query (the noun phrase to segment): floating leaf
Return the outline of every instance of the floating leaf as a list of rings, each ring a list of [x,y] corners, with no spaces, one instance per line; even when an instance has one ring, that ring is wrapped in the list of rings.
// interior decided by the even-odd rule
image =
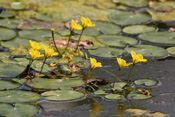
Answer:
[[[135,80],[134,82],[136,85],[140,85],[144,84],[146,86],[154,86],[158,84],[158,81],[150,79],[137,79],[139,80]]]
[[[16,32],[13,30],[5,28],[0,28],[0,40],[9,40],[15,37],[16,36]]]
[[[96,95],[100,95],[107,94],[104,90],[98,90],[94,92]]]
[[[155,29],[156,28],[144,25],[135,25],[131,26],[128,26],[123,29],[123,32],[130,34],[137,34],[151,32],[155,30]]]
[[[48,65],[44,65],[42,72],[48,72],[56,68],[58,66],[52,67],[51,67]],[[38,71],[40,71],[43,63],[41,62],[37,62],[36,64],[32,66],[32,68]]]
[[[106,47],[100,48],[100,46],[98,49],[94,50],[88,50],[88,52],[92,55],[100,57],[104,57],[108,58],[112,57],[116,57],[120,55],[121,55],[126,52],[125,50],[121,49]]]
[[[10,13],[1,13],[0,16],[0,18],[11,18],[15,16],[14,14]]]
[[[122,82],[116,82],[114,86],[114,89],[119,90],[123,90],[123,87],[128,83]]]
[[[57,90],[55,91],[48,91],[41,94],[43,97],[44,95],[44,99],[49,100],[60,101],[71,100],[78,99],[84,97],[84,94],[80,92],[76,91],[61,90]]]
[[[0,90],[11,89],[13,89],[21,86],[20,85],[19,83],[14,83],[9,81],[1,80],[0,81]]]
[[[5,63],[6,64],[0,63],[0,77],[15,77],[19,75],[25,68],[26,67],[15,64],[11,64]]]
[[[15,78],[17,79],[12,79],[12,81],[22,84],[25,82],[26,82],[27,79],[19,79]]]
[[[7,91],[0,91],[0,102],[12,103],[25,102],[29,102],[36,101],[42,98],[41,97],[39,94],[27,91],[17,90],[9,90]]]
[[[175,44],[175,32],[170,32],[167,31],[163,32],[152,32],[141,34],[139,36],[140,39],[154,43],[163,44]]]
[[[105,96],[105,98],[114,100],[118,100],[123,98],[121,95],[117,94],[109,94]]]
[[[11,117],[26,117],[33,116],[38,113],[39,109],[35,106],[30,104],[27,104],[17,103],[13,105],[7,104],[0,104],[0,109],[1,107],[0,111],[0,115],[2,116]]]
[[[171,47],[167,48],[167,51],[171,54],[175,55],[175,47]]]
[[[136,13],[125,11],[116,11],[116,12],[111,14],[109,17],[110,20],[114,23],[120,25],[131,25],[143,23],[148,21],[151,20],[151,16],[149,14],[143,13]]]
[[[8,60],[11,54],[9,53],[11,52],[0,52],[0,60]]]
[[[19,20],[15,20],[5,19],[1,19],[0,22],[0,26],[10,28],[16,28],[19,23],[21,23],[21,21]]]
[[[50,15],[46,13],[41,13],[37,14],[35,18],[39,20],[46,21],[65,21],[62,17],[57,14]]]
[[[147,6],[148,2],[149,1],[143,0],[113,0],[114,3],[124,4],[125,5],[133,7],[142,7]]]
[[[52,79],[40,78],[36,78],[38,79],[34,79],[28,82],[27,85],[28,85],[35,88],[46,89],[70,89],[72,87],[82,86],[84,83],[82,80],[76,79]]]
[[[147,99],[153,97],[151,96],[144,95],[142,94],[135,93],[132,93],[128,94],[129,97],[135,99]]]
[[[24,5],[20,2],[12,2],[11,4],[11,8],[15,9],[16,10],[21,10],[25,9],[26,6]]]
[[[136,48],[132,47],[125,48],[125,50],[129,53],[130,53],[132,49],[134,51],[138,54],[141,54],[146,57],[159,57],[166,56],[168,53],[166,49],[156,46],[150,45],[144,45],[140,44],[142,45],[135,45]]]
[[[51,32],[48,30],[22,30],[24,31],[19,31],[19,36],[23,38],[31,39],[37,41],[45,41],[52,37]],[[55,33],[55,37],[59,37],[61,36],[57,33]]]
[[[138,43],[139,42],[135,39],[131,37],[116,35],[101,35],[96,38],[99,42],[100,42],[107,45],[112,46],[121,47],[125,47],[128,43],[130,45],[134,45]]]

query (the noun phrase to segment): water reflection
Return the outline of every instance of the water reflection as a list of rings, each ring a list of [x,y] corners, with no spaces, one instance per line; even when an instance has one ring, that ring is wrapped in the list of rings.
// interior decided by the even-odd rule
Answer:
[[[90,111],[89,109],[90,113],[90,117],[96,117],[100,115],[101,109],[101,104],[97,103],[96,104],[92,104],[90,107]]]

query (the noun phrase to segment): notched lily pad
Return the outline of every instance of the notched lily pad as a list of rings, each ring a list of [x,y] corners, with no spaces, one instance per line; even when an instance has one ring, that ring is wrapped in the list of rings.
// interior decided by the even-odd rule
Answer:
[[[94,92],[96,95],[100,95],[107,94],[104,90],[98,90]]]
[[[158,81],[150,79],[137,79],[139,80],[135,80],[134,82],[136,85],[140,85],[144,84],[146,86],[154,86],[158,84]]]
[[[130,53],[132,49],[134,51],[138,54],[141,54],[146,57],[162,57],[167,55],[168,53],[166,49],[156,46],[150,45],[144,45],[140,44],[142,45],[135,45],[136,48],[132,47],[125,48],[125,50],[129,53]]]
[[[39,94],[27,91],[17,90],[9,90],[7,91],[0,91],[0,102],[13,103],[29,102],[36,101],[42,98],[41,97]]]
[[[120,47],[124,47],[128,44],[129,45],[134,45],[138,43],[139,42],[135,39],[131,37],[116,35],[101,35],[96,38],[99,42],[100,42],[107,45],[111,46]]]
[[[0,26],[10,28],[16,28],[19,23],[21,23],[21,20],[17,20],[7,19],[1,19],[0,22]]]
[[[121,95],[117,94],[109,94],[105,96],[105,98],[113,100],[116,100],[123,99],[123,97]]]
[[[44,99],[49,100],[60,101],[73,100],[78,99],[84,97],[84,94],[80,92],[76,91],[71,90],[73,91],[65,90],[58,90],[54,91],[48,91],[41,94],[43,97],[44,95]]]
[[[11,117],[24,117],[33,116],[39,112],[39,110],[36,106],[29,104],[17,103],[13,105],[15,106],[13,106],[9,104],[2,103],[1,105],[0,103],[0,109],[1,107],[0,111],[0,115],[2,116]]]
[[[0,40],[8,40],[12,39],[16,36],[16,32],[13,30],[5,28],[0,28],[0,33],[1,37],[0,35]]]
[[[141,34],[139,36],[140,39],[154,43],[163,44],[175,44],[175,32],[170,32],[167,31],[163,32],[152,32]]]
[[[124,53],[126,53],[126,51],[122,49],[113,48],[107,47],[100,48],[100,46],[98,49],[92,50],[88,50],[88,52],[92,55],[100,57],[104,57],[108,58],[112,57],[116,57],[123,54]]]
[[[148,2],[147,0],[111,0],[115,3],[124,4],[125,5],[133,7],[142,7],[147,6]]]
[[[167,48],[167,51],[171,54],[175,55],[175,47],[171,47]]]
[[[10,89],[14,89],[20,87],[21,84],[17,83],[14,83],[10,81],[0,80],[0,90]]]
[[[123,29],[123,33],[124,32],[128,34],[137,34],[151,32],[155,30],[155,29],[156,28],[144,25],[134,25],[132,26],[128,26]]]
[[[149,95],[145,95],[136,93],[131,93],[127,95],[130,96],[128,97],[135,99],[147,99],[153,97],[151,95],[147,96]]]
[[[25,82],[26,82],[27,79],[19,79],[15,78],[17,79],[12,79],[13,82],[16,82],[22,84]]]
[[[114,86],[114,89],[119,90],[123,90],[123,87],[128,83],[122,82],[116,82]]]

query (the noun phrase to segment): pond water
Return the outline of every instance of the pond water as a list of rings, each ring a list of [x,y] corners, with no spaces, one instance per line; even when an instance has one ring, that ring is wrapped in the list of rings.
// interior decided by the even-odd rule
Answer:
[[[17,116],[22,117],[26,116],[43,117],[97,117],[107,117],[116,116],[120,117],[131,116],[165,117],[171,116],[175,116],[175,100],[174,78],[175,76],[174,68],[175,64],[175,18],[174,14],[175,10],[174,1],[132,0],[75,0],[34,0],[24,1],[26,0],[16,1],[12,0],[8,1],[0,0],[0,109],[0,116]],[[65,52],[63,57],[51,57],[47,59],[43,70],[43,74],[40,74],[39,78],[34,78],[40,71],[43,64],[43,57],[39,58],[32,63],[30,74],[26,74],[29,68],[29,61],[30,57],[29,53],[30,45],[29,40],[35,41],[43,47],[40,52],[43,54],[47,52],[43,49],[46,45],[50,48],[55,49],[50,30],[52,28],[56,29],[54,33],[57,47],[63,52],[70,34],[71,19],[74,19],[76,23],[81,24],[80,16],[91,19],[95,27],[88,27],[84,32],[81,39],[81,53],[87,53],[88,57],[96,58],[98,62],[101,62],[102,66],[93,70],[89,81],[89,87],[84,87],[86,78],[89,77],[89,73],[91,64],[87,58],[83,55],[79,57],[75,50],[81,31],[75,31],[71,37],[70,48]],[[116,58],[119,57],[125,60],[132,63],[131,50],[133,50],[138,54],[142,54],[148,61],[136,64],[132,73],[130,83],[131,88],[125,89],[126,83],[115,90],[111,90],[111,84],[114,80],[119,68]],[[118,77],[117,82],[126,82],[131,69],[131,65],[122,69]],[[119,94],[120,99],[110,99],[106,94]],[[71,68],[78,71],[72,74],[68,65],[76,65]],[[139,90],[149,91],[150,95],[139,92]],[[72,56],[72,61],[68,63],[67,56]],[[103,91],[103,94],[94,93],[93,89],[97,91]],[[140,82],[142,79],[146,80],[144,83],[137,84],[136,81]],[[49,63],[55,63],[56,66],[51,67]],[[151,86],[149,83],[157,82]],[[145,82],[148,80],[148,86]],[[95,83],[91,81],[95,79]],[[104,83],[103,85],[98,85]]]

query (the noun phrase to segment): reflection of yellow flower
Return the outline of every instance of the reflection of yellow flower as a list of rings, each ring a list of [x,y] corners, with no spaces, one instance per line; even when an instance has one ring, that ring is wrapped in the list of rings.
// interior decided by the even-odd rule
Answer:
[[[31,59],[34,60],[38,58],[39,57],[43,57],[45,55],[40,55],[40,52],[36,50],[33,50],[32,47],[29,51],[30,56],[31,54]]]
[[[91,69],[95,69],[97,67],[102,67],[101,63],[96,61],[96,59],[94,58],[90,58],[91,65]]]
[[[50,63],[49,66],[52,67],[53,67],[57,64]]]
[[[33,50],[39,50],[43,47],[41,46],[39,46],[37,42],[29,40],[31,46]]]
[[[54,51],[53,49],[49,49],[48,46],[46,46],[44,47],[45,51],[45,57],[47,58],[51,56],[55,56],[59,54],[55,52]]]
[[[81,19],[82,25],[84,29],[88,27],[94,27],[95,25],[96,24],[92,24],[91,20],[88,18],[81,17]]]
[[[119,66],[119,70],[120,70],[127,66],[131,65],[131,63],[126,64],[126,61],[124,59],[118,58],[117,57],[117,61]]]
[[[72,57],[71,56],[67,56],[69,62],[72,61]]]
[[[144,90],[146,91],[142,94],[145,95],[150,96],[150,92],[148,90]]]
[[[82,26],[78,24],[77,25],[73,19],[71,21],[71,31],[74,32],[76,30],[81,30],[82,28]]]
[[[143,56],[140,54],[135,55],[137,54],[133,51],[131,51],[132,61],[133,59],[133,64],[137,64],[139,62],[147,62],[147,59],[143,59]]]

